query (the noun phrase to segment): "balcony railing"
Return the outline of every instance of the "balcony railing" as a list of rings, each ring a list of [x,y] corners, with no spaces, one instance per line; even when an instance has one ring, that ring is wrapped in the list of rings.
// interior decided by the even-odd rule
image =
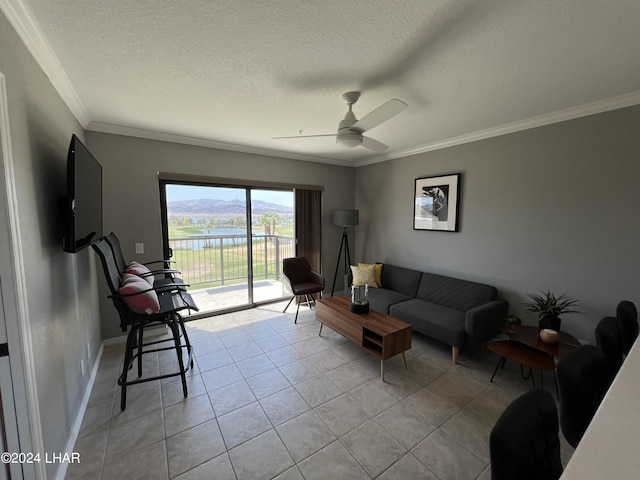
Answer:
[[[248,243],[246,234],[229,234],[227,235],[200,235],[183,238],[174,238],[169,240],[169,245],[173,252],[174,268],[180,270],[184,281],[194,287],[202,288],[241,283],[246,283],[248,278]],[[269,235],[252,235],[253,280],[264,279],[281,280],[282,259],[295,256],[295,239],[287,236]]]

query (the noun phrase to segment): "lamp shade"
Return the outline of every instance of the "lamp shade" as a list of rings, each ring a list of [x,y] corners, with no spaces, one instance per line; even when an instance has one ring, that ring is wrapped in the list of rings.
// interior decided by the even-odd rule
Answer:
[[[359,221],[359,210],[334,210],[332,213],[332,221],[333,225],[341,227],[345,227],[358,225]]]

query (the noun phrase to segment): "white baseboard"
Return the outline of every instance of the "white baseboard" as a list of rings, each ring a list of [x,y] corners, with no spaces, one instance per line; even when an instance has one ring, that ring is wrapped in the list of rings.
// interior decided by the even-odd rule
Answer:
[[[65,451],[70,458],[74,450],[75,446],[88,404],[92,391],[99,366],[104,349],[105,344],[104,340],[101,344],[93,366],[89,380],[86,388],[85,393],[69,437]],[[67,462],[61,462],[56,476],[56,480],[64,480],[69,463]]]

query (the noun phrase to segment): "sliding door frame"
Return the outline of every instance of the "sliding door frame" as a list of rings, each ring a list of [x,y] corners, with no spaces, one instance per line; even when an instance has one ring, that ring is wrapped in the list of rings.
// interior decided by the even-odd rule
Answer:
[[[252,244],[250,218],[251,220],[251,210],[249,202],[250,198],[250,193],[246,186],[239,184],[224,184],[216,182],[207,182],[203,180],[196,181],[174,180],[160,178],[159,181],[160,194],[163,250],[164,258],[171,260],[173,253],[169,245],[166,185],[173,185],[196,186],[215,188],[232,188],[243,189],[245,193],[245,220],[247,223],[247,252],[246,256],[247,262],[247,276],[248,288],[247,303],[233,306],[227,308],[190,315],[186,320],[193,320],[210,316],[215,315],[248,309],[254,307],[252,287],[253,278],[252,259]]]
[[[247,254],[248,270],[247,280],[249,284],[248,304],[245,304],[189,316],[189,319],[195,319],[253,308],[257,306],[280,301],[281,298],[256,302],[254,298],[253,289],[254,273],[253,268],[252,215],[251,190],[268,190],[291,191],[294,199],[294,219],[297,215],[295,208],[295,200],[296,190],[302,189],[309,190],[323,190],[321,186],[307,185],[297,185],[282,183],[211,177],[160,172],[158,176],[159,181],[163,251],[166,259],[171,257],[168,234],[168,222],[166,190],[166,185],[179,185],[244,189],[246,201],[247,245],[248,250]],[[294,224],[294,232],[298,228]]]
[[[251,220],[252,216],[251,193],[251,188],[245,187],[245,208],[247,236],[247,271],[248,293],[248,306],[254,306],[254,291],[253,282],[254,278],[253,271],[253,234],[252,230],[253,228]]]

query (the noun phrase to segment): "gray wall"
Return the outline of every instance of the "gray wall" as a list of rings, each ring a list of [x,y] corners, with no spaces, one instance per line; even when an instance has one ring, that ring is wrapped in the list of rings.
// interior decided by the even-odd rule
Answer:
[[[82,129],[16,34],[4,15],[0,12],[0,70],[6,77],[11,138],[18,198],[19,224],[23,243],[24,267],[28,292],[28,313],[33,342],[34,362],[45,452],[61,452],[65,450],[88,383],[89,375],[101,343],[95,262],[93,251],[86,250],[74,255],[63,253],[57,205],[66,188],[66,156],[72,132],[84,137]],[[59,464],[47,464],[47,474],[52,477]],[[85,375],[81,375],[80,361],[85,361]]]
[[[118,235],[122,244],[124,254],[127,259],[148,260],[162,258],[162,245],[158,172],[168,172],[245,180],[255,180],[296,184],[319,185],[324,187],[323,206],[322,270],[330,291],[342,231],[330,223],[331,212],[335,209],[353,208],[355,197],[353,186],[355,182],[355,168],[343,167],[263,156],[94,132],[86,132],[88,146],[103,168],[104,212],[104,233],[112,231]],[[103,339],[121,335],[113,305],[106,297],[106,286],[102,286],[101,305]],[[135,242],[144,242],[146,254],[137,256],[134,252]]]
[[[639,305],[638,261],[640,194],[640,107],[632,107],[539,128],[359,168],[356,177],[356,207],[360,209],[361,225],[357,227],[358,261],[382,261],[496,285],[503,297],[509,300],[512,312],[523,316],[527,323],[535,323],[536,317],[523,312],[521,305],[525,294],[548,289],[558,294],[565,293],[579,300],[580,314],[563,316],[563,328],[581,338],[593,341],[594,324],[605,315],[614,315],[619,300],[628,299]],[[462,172],[460,233],[414,231],[412,220],[415,177]]]

